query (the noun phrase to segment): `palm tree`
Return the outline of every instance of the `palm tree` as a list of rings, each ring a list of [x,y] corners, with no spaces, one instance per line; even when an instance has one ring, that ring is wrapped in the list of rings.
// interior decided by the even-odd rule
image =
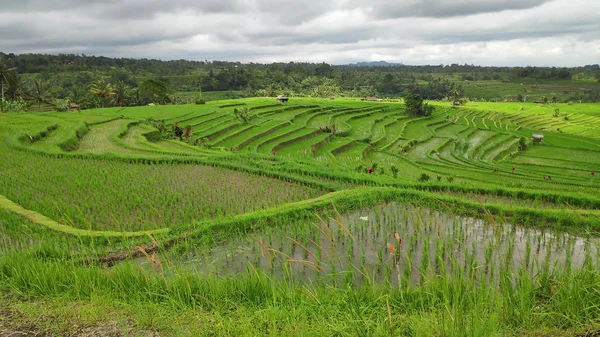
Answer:
[[[8,68],[4,63],[0,62],[0,78],[1,96],[2,100],[4,100],[5,86],[14,81],[14,78],[16,74],[16,68]]]
[[[141,96],[139,89],[133,89],[132,93],[129,99],[132,105],[137,106],[139,106],[144,104],[144,102]]]
[[[112,103],[119,106],[123,107],[125,105],[128,98],[129,92],[129,88],[123,81],[119,81],[115,87],[114,90],[114,94],[111,100]]]
[[[44,87],[43,83],[41,81],[33,80],[30,82],[34,85],[28,93],[29,99],[38,104],[38,109],[41,110],[41,104],[43,103],[47,103],[49,99],[49,89]]]
[[[4,96],[9,99],[15,101],[18,97],[23,95],[23,90],[26,83],[14,70],[13,74],[8,77],[7,87],[2,89],[4,89]]]
[[[91,84],[90,89],[90,93],[95,96],[99,98],[102,103],[102,107],[104,107],[105,102],[115,95],[115,91],[113,87],[110,83],[107,83],[103,80],[97,80]]]

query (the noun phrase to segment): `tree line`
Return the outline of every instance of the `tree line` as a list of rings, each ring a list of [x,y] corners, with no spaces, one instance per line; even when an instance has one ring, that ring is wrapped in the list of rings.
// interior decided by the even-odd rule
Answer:
[[[218,61],[161,60],[118,58],[69,54],[50,55],[44,54],[12,54],[0,53],[0,81],[4,111],[9,105],[33,108],[47,104],[62,108],[72,103],[81,108],[172,103],[185,102],[177,93],[185,92],[198,93],[205,91],[231,91],[233,96],[275,96],[279,95],[323,97],[339,96],[366,97],[403,97],[415,95],[428,100],[450,100],[457,102],[466,97],[462,82],[478,80],[517,81],[525,78],[540,80],[565,80],[575,76],[584,76],[600,80],[600,70],[597,64],[575,68],[513,67],[487,67],[453,64],[447,65],[411,66],[404,65],[382,66],[332,65],[325,63],[277,63],[267,64]]]

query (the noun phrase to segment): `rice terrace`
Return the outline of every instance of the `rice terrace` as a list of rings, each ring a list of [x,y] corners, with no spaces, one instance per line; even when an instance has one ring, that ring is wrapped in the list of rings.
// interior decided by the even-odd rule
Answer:
[[[408,336],[515,335],[595,334],[600,317],[600,182],[594,174],[600,167],[600,103],[554,104],[474,102],[460,106],[434,101],[431,116],[413,116],[402,100],[375,101],[292,97],[284,104],[273,98],[216,100],[201,104],[114,107],[64,112],[0,113],[1,160],[0,165],[0,277],[6,305],[5,313],[33,321],[40,306],[45,306],[37,330],[69,334],[74,325],[107,326],[134,334],[247,335],[404,335]],[[18,331],[19,327],[4,325],[4,331]],[[543,140],[531,138],[533,133],[543,133]]]

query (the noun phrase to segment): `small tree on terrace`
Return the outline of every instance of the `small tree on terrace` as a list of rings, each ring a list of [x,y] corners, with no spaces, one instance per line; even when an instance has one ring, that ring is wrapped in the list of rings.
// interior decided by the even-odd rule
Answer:
[[[406,108],[406,112],[413,115],[420,116],[430,116],[435,109],[435,108],[427,103],[424,103],[422,98],[419,94],[412,94],[412,93],[405,97],[404,101]]]
[[[246,123],[252,118],[249,114],[249,108],[247,107],[242,107],[240,108],[235,108],[233,112],[234,116],[241,121],[245,123]]]

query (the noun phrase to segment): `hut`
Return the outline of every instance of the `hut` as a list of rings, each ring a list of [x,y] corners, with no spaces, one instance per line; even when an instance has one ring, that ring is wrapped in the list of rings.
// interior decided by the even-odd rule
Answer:
[[[76,103],[70,103],[68,107],[70,111],[79,111],[80,109],[78,104]]]
[[[277,97],[277,101],[281,103],[285,103],[289,100],[287,96],[283,96],[281,95]]]
[[[543,134],[535,133],[533,135],[532,133],[533,142],[536,143],[542,143],[544,135]]]

